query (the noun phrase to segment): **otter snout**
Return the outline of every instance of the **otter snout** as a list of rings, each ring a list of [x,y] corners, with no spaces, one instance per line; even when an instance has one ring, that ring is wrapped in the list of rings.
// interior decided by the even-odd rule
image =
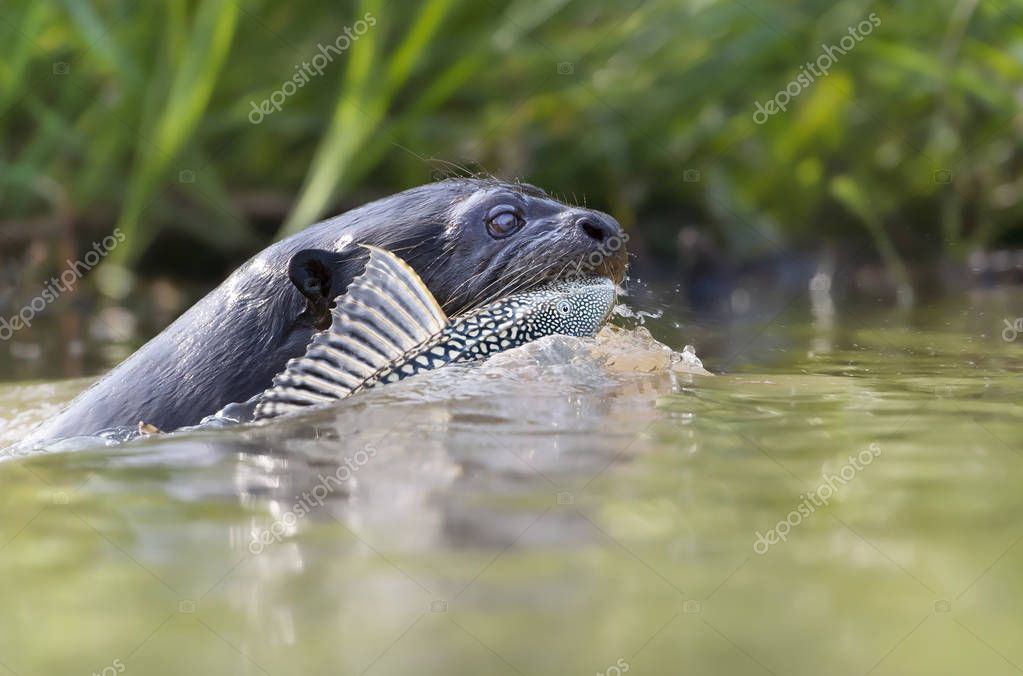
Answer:
[[[577,227],[583,231],[583,233],[597,242],[602,243],[614,237],[621,238],[623,233],[621,228],[617,221],[608,215],[595,212],[587,212],[577,216],[575,222]]]
[[[620,225],[612,216],[598,211],[577,209],[570,212],[567,223],[576,233],[575,242],[582,242],[584,250],[588,249],[583,267],[591,273],[607,276],[619,283],[624,279],[627,262],[626,244],[629,238]]]

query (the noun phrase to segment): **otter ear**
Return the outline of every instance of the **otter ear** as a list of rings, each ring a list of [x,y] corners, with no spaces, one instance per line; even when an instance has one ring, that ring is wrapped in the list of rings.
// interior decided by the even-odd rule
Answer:
[[[293,256],[289,264],[288,276],[291,281],[298,290],[307,299],[308,305],[307,312],[314,325],[321,330],[330,325],[330,306],[334,299],[342,293],[350,280],[345,279],[341,271],[342,263],[351,257],[335,252],[317,249],[301,250]]]

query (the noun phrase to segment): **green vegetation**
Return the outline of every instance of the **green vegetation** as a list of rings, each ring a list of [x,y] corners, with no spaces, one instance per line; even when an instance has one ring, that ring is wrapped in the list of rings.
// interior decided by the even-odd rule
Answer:
[[[120,227],[129,237],[113,254],[122,264],[134,265],[163,231],[236,255],[262,246],[278,223],[277,237],[360,201],[427,181],[450,169],[445,162],[527,181],[614,212],[648,250],[671,255],[681,225],[706,227],[729,255],[740,258],[783,247],[850,241],[878,254],[899,278],[905,258],[961,258],[971,250],[1019,240],[1023,188],[1019,101],[1023,91],[1023,0],[932,0],[763,3],[704,0],[593,3],[582,0],[520,0],[498,3],[447,0],[271,3],[264,0],[201,0],[150,4],[121,0],[8,0],[0,17],[0,220],[7,229],[42,225],[48,236],[90,239]],[[261,119],[252,111],[366,16],[374,21],[344,49]],[[867,24],[872,29],[831,64],[826,75],[798,84],[802,67]],[[774,115],[754,115],[788,85],[797,94]]]

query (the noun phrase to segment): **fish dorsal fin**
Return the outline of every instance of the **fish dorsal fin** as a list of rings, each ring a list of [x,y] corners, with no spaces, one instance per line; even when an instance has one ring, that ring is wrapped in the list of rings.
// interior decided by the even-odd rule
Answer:
[[[284,371],[274,378],[273,386],[264,393],[255,411],[255,419],[269,418],[306,407],[345,398],[411,350],[441,332],[448,323],[448,318],[417,273],[399,257],[383,249],[364,245],[371,252],[363,273],[354,279],[345,293],[337,298],[330,328],[314,335],[304,356],[289,361]]]

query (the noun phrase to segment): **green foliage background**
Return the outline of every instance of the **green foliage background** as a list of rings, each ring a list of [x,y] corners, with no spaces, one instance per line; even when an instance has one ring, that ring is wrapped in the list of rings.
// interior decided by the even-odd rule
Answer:
[[[673,256],[678,229],[689,223],[704,228],[732,258],[832,241],[857,243],[882,257],[896,272],[905,258],[962,258],[971,250],[1020,241],[1023,74],[1023,0],[792,1],[664,0],[614,3],[585,0],[277,2],[262,0],[5,0],[0,15],[0,226],[12,238],[20,228],[43,238],[89,240],[119,226],[128,237],[112,258],[133,267],[169,234],[225,255],[250,252],[327,214],[464,168],[525,180],[614,213],[650,253]],[[874,31],[763,125],[752,114],[797,76],[804,65],[873,13],[881,20]],[[344,53],[257,125],[248,119],[253,107],[283,85],[302,64],[367,13],[377,21]]]

